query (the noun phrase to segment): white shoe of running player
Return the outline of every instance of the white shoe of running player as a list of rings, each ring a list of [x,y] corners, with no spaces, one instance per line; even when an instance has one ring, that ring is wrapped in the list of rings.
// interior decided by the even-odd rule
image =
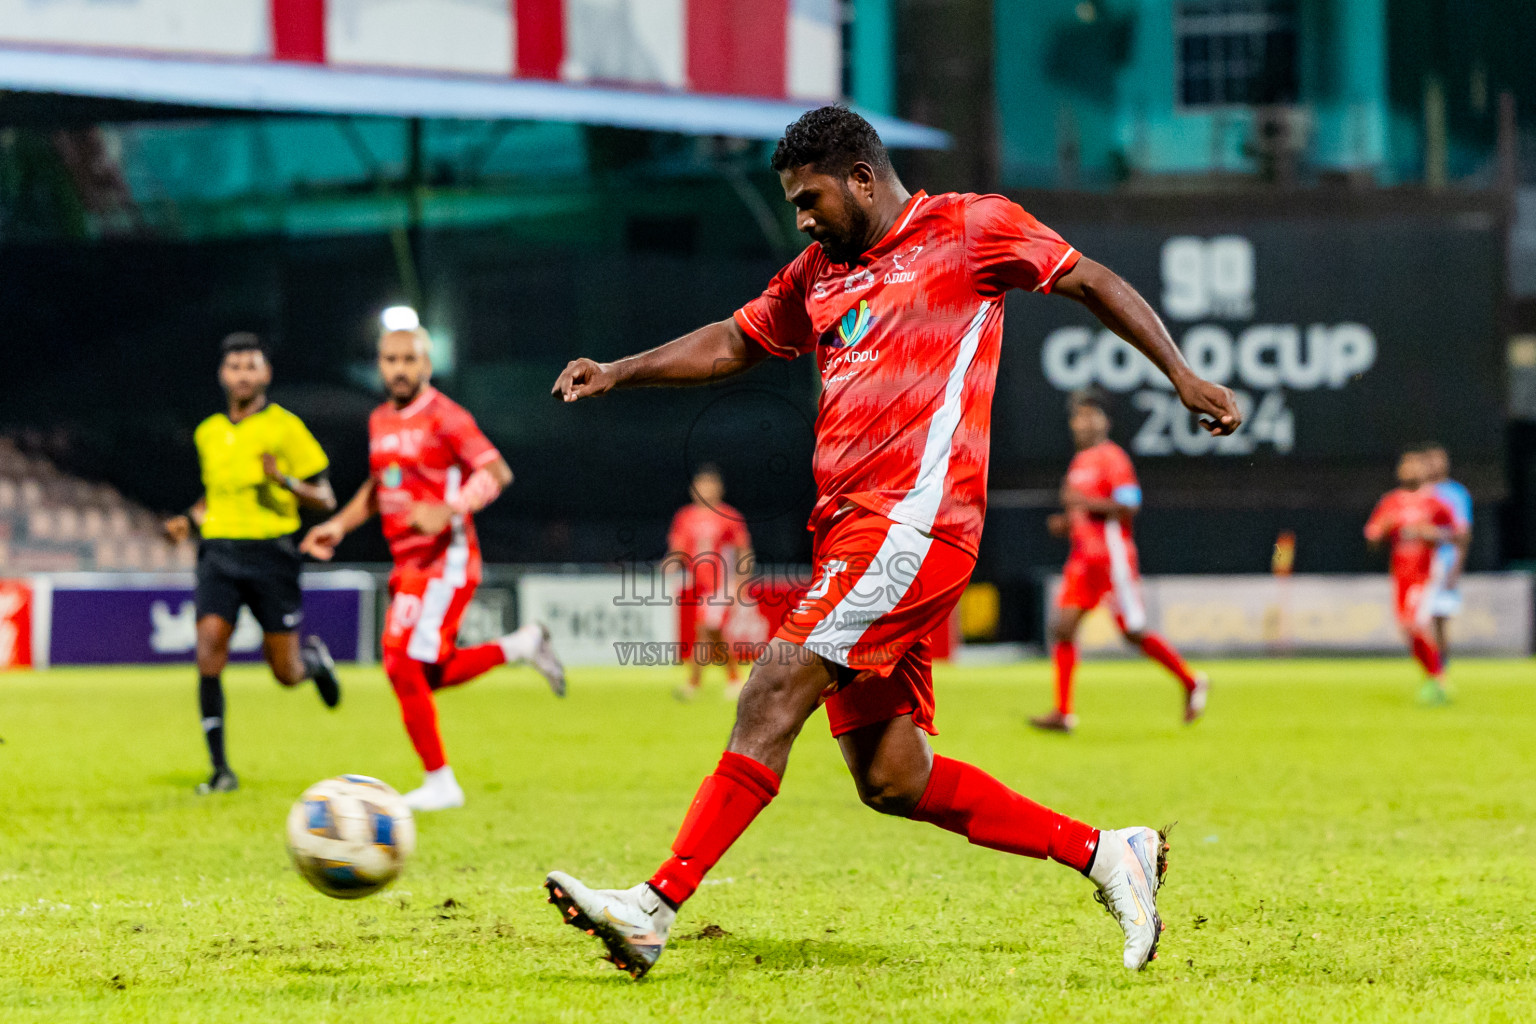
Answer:
[[[545,887],[549,893],[549,902],[558,908],[563,921],[602,941],[609,953],[608,960],[637,980],[646,974],[663,952],[677,913],[645,882],[626,890],[593,890],[564,872],[554,871],[547,876]]]
[[[1099,887],[1093,898],[1101,903],[1121,927],[1125,936],[1123,960],[1126,969],[1141,970],[1155,955],[1163,925],[1156,908],[1156,896],[1167,866],[1166,832],[1146,827],[1135,827],[1117,830],[1101,830],[1089,878]]]
[[[451,767],[446,765],[435,771],[427,772],[421,786],[404,794],[403,800],[413,811],[434,811],[462,807],[465,803],[465,794],[457,782]]]
[[[553,649],[548,629],[542,623],[528,623],[498,641],[508,662],[524,662],[535,668],[545,679],[555,696],[564,697],[566,693],[566,680],[563,665]]]
[[[1202,717],[1206,709],[1210,687],[1210,679],[1205,672],[1196,673],[1194,687],[1186,693],[1183,724],[1192,724]]]

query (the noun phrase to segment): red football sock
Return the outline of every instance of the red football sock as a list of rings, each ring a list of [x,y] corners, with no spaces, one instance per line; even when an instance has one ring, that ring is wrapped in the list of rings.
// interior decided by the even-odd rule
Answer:
[[[1143,652],[1164,666],[1177,677],[1186,690],[1192,690],[1195,686],[1195,676],[1177,652],[1158,633],[1146,632],[1140,645]]]
[[[446,761],[438,728],[437,714],[431,692],[427,667],[402,652],[386,650],[383,657],[384,668],[397,697],[406,731],[426,771],[434,771],[444,766]]]
[[[1077,658],[1077,649],[1075,643],[1068,641],[1056,643],[1053,650],[1056,670],[1056,700],[1058,713],[1069,716],[1072,712],[1073,680]]]
[[[1443,666],[1439,650],[1437,646],[1423,634],[1415,634],[1412,638],[1411,643],[1413,655],[1420,663],[1431,678],[1437,678],[1441,675]]]
[[[470,648],[458,648],[452,651],[448,659],[441,667],[440,681],[436,688],[456,686],[469,681],[506,662],[505,652],[499,643],[493,642]]]
[[[673,856],[658,869],[649,884],[675,905],[680,905],[693,895],[707,873],[757,816],[778,793],[780,780],[777,774],[752,758],[728,751],[722,755],[714,773],[702,783],[672,846]]]
[[[972,844],[1035,858],[1049,858],[1086,872],[1096,849],[1098,830],[1051,810],[1020,795],[986,773],[969,764],[935,754],[927,787],[910,817],[965,836]]]

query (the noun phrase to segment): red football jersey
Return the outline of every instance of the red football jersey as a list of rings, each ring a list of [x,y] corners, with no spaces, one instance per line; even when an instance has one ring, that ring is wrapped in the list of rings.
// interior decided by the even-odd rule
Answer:
[[[950,194],[931,196],[921,192],[911,198],[889,233],[852,265],[830,263],[819,244],[812,244],[774,278],[764,293],[734,314],[739,327],[771,353],[786,359],[815,351],[823,385],[816,428],[814,471],[818,492],[811,528],[849,502],[944,539],[975,555],[984,519],[992,401],[1002,335],[1004,294],[1011,288],[1046,291],[1079,260],[1076,250],[1017,205],[998,195]]]
[[[1406,579],[1428,579],[1437,542],[1402,536],[1403,529],[1411,525],[1430,525],[1443,528],[1456,527],[1460,523],[1456,514],[1429,486],[1413,490],[1396,488],[1382,497],[1371,514],[1364,531],[1367,539],[1373,541],[1387,540],[1391,545],[1391,573]]]
[[[370,471],[375,482],[383,532],[397,567],[458,576],[478,575],[481,554],[471,517],[455,514],[448,528],[436,536],[419,533],[409,525],[409,513],[414,501],[443,502],[456,498],[460,484],[473,472],[500,457],[499,453],[478,427],[470,413],[429,385],[407,407],[396,409],[390,402],[376,408],[370,417]]]
[[[1107,440],[1078,452],[1070,463],[1066,481],[1071,488],[1091,498],[1100,499],[1113,499],[1123,504],[1140,506],[1140,489],[1130,458],[1120,446]],[[1109,556],[1106,536],[1107,517],[1093,514],[1075,507],[1070,513],[1070,540],[1073,556],[1106,560]],[[1129,546],[1132,542],[1130,522],[1119,520],[1122,538]]]
[[[751,546],[750,536],[739,513],[731,506],[723,502],[712,508],[692,502],[677,511],[671,525],[668,538],[668,552],[686,556],[687,584],[702,591],[712,591],[718,587],[717,570],[722,567],[732,574],[736,571],[741,552]],[[721,560],[718,564],[711,559],[700,559],[705,555],[718,555]]]

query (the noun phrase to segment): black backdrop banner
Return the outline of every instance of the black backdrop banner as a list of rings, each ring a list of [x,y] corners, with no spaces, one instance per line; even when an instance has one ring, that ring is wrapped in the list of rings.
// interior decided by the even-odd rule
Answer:
[[[1078,249],[1122,274],[1157,308],[1189,361],[1204,375],[1236,390],[1248,416],[1246,425],[1230,438],[1214,439],[1193,424],[1156,368],[1075,303],[1054,297],[1014,296],[1008,309],[1004,357],[994,413],[994,485],[1034,479],[1049,461],[1059,467],[1072,451],[1063,420],[1063,399],[1072,389],[1096,383],[1114,396],[1115,436],[1139,463],[1186,463],[1195,458],[1265,464],[1282,480],[1317,463],[1381,466],[1406,444],[1433,437],[1480,476],[1502,463],[1504,385],[1502,351],[1497,332],[1502,236],[1497,220],[1487,213],[1464,212],[1452,215],[1213,220],[1168,227],[1140,224],[1051,222]]]

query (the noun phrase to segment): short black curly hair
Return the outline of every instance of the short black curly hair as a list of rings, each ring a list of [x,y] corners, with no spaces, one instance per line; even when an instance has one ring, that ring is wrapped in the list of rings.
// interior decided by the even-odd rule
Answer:
[[[894,173],[889,156],[875,128],[859,114],[840,104],[826,106],[808,111],[792,124],[788,125],[773,154],[771,166],[776,173],[789,168],[808,165],[820,173],[845,174],[856,162],[868,163],[882,179]]]

